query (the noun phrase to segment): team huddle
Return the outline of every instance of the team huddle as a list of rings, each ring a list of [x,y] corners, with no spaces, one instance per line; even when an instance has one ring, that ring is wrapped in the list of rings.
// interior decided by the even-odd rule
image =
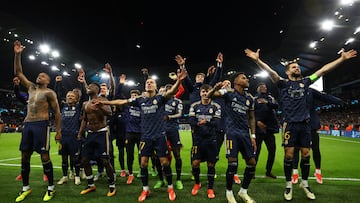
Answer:
[[[264,62],[259,57],[260,50],[254,51],[245,48],[245,54],[262,69],[268,72],[273,83],[278,87],[280,94],[279,103],[268,93],[265,83],[259,83],[255,95],[248,91],[250,85],[246,73],[238,72],[226,79],[222,79],[223,56],[220,52],[216,58],[216,65],[209,68],[207,74],[197,72],[194,83],[189,76],[186,59],[179,55],[175,56],[178,67],[177,74],[170,74],[175,83],[157,87],[157,81],[149,77],[147,68],[142,70],[144,77],[143,93],[136,89],[130,91],[130,98],[126,98],[122,92],[127,77],[122,73],[116,87],[111,65],[106,63],[104,69],[110,76],[110,84],[92,82],[87,84],[84,70],[79,69],[78,76],[79,87],[66,92],[63,97],[62,77],[57,75],[54,89],[48,88],[50,77],[45,73],[39,73],[35,83],[28,80],[22,71],[21,56],[24,48],[18,40],[14,44],[14,73],[28,92],[26,107],[27,111],[20,144],[21,158],[21,176],[23,187],[15,202],[22,202],[32,191],[29,182],[31,156],[34,150],[40,155],[48,185],[42,201],[49,201],[55,196],[54,172],[49,153],[50,147],[50,111],[53,116],[56,131],[55,140],[60,143],[59,152],[62,158],[62,176],[57,184],[62,184],[68,181],[68,177],[73,177],[76,185],[81,185],[81,175],[86,176],[87,184],[86,188],[80,191],[80,195],[85,195],[96,190],[95,180],[99,177],[93,174],[92,165],[96,162],[99,173],[106,172],[109,188],[106,196],[111,197],[116,195],[116,176],[113,139],[119,150],[119,159],[122,175],[126,177],[124,158],[126,149],[128,175],[127,184],[132,184],[134,177],[133,171],[134,153],[139,153],[140,176],[142,183],[142,189],[138,198],[139,203],[145,201],[151,193],[149,185],[149,160],[157,168],[159,180],[155,188],[167,184],[168,197],[171,202],[176,200],[176,190],[183,190],[183,185],[181,180],[182,164],[180,153],[182,145],[179,133],[179,119],[183,114],[184,106],[181,99],[184,91],[188,91],[190,104],[188,122],[191,127],[192,138],[191,157],[191,167],[194,183],[191,193],[195,197],[202,186],[200,180],[200,164],[207,162],[207,197],[212,200],[217,196],[214,187],[216,172],[216,164],[219,160],[220,147],[224,144],[226,151],[227,164],[225,193],[228,203],[237,203],[232,188],[234,182],[242,185],[237,195],[243,202],[251,203],[256,201],[248,195],[248,190],[255,173],[257,163],[263,140],[269,152],[266,167],[266,177],[277,178],[272,172],[275,156],[275,133],[279,132],[279,122],[282,127],[284,154],[284,172],[286,180],[284,200],[292,200],[293,171],[301,153],[300,167],[302,176],[300,186],[309,200],[316,198],[309,186],[308,181],[310,166],[310,150],[312,141],[317,134],[313,129],[310,100],[317,99],[309,86],[319,78],[336,67],[344,61],[357,56],[356,50],[343,51],[340,57],[324,66],[308,77],[302,77],[297,60],[288,61],[285,71],[288,78],[282,78]],[[239,152],[245,163],[242,181],[237,177]],[[174,182],[171,164],[171,153],[175,161],[176,180]],[[281,109],[283,113],[280,121],[275,113],[277,109]],[[138,151],[134,152],[136,144]],[[319,173],[320,167],[316,166]]]

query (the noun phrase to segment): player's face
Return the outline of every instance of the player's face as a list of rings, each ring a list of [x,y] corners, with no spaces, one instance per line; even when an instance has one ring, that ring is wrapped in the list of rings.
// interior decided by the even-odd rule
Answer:
[[[224,85],[221,87],[226,88],[231,88],[231,82],[228,80],[224,80],[222,84]]]
[[[98,94],[99,90],[98,86],[94,84],[89,84],[87,88],[87,94],[95,94],[93,93]]]
[[[107,96],[108,94],[108,89],[106,85],[101,85],[100,88],[100,95],[103,96]]]
[[[258,92],[261,93],[266,93],[267,92],[267,88],[266,85],[262,84],[263,85],[259,85],[257,89]]]
[[[207,99],[208,90],[202,89],[200,91],[200,97],[204,99]]]
[[[288,76],[297,77],[301,77],[301,70],[298,63],[291,63],[290,65],[289,63],[287,70],[286,69],[286,73]]]
[[[148,79],[146,82],[145,90],[148,92],[155,92],[157,86],[156,85],[156,81],[153,79]]]
[[[66,96],[66,103],[72,105],[70,104],[75,104],[77,101],[77,95],[73,92],[68,92]]]
[[[234,82],[234,85],[237,85],[243,88],[248,88],[249,86],[249,79],[245,76],[247,75],[241,74],[237,76]]]
[[[196,83],[203,83],[204,81],[204,75],[202,74],[197,74],[195,78]]]
[[[39,74],[36,80],[36,84],[43,85],[47,85],[50,83],[50,79],[49,76],[45,73],[39,73]]]

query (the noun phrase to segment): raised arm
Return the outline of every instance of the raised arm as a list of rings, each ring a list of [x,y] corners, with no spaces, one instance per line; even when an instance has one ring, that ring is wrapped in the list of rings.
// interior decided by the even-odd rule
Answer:
[[[260,49],[256,49],[258,50],[255,52],[247,48],[247,49],[244,50],[246,55],[247,56],[253,60],[258,66],[258,67],[267,72],[268,72],[273,83],[277,83],[281,78],[278,74],[278,73],[274,71],[271,67],[260,59],[259,56]]]
[[[222,87],[223,86],[223,82],[219,82],[215,84],[213,88],[208,91],[207,96],[209,98],[218,97],[222,96],[221,92],[219,91]]]
[[[188,91],[190,93],[194,91],[194,86],[192,85],[194,85],[188,73],[187,76],[185,79],[183,84]],[[179,66],[180,69],[183,70],[181,69],[186,69],[185,64],[186,58],[184,58],[180,55],[176,55],[175,58],[175,60]]]
[[[113,76],[112,69],[111,65],[108,63],[106,63],[104,69],[109,75],[110,79],[110,87],[109,92],[110,98],[112,98],[113,99],[115,95],[115,80]]]
[[[126,80],[126,74],[122,74],[119,76],[119,80],[118,85],[116,89],[116,94],[114,99],[125,99],[125,95],[123,93],[123,88],[125,84]]]
[[[178,73],[177,79],[175,83],[171,88],[170,90],[166,91],[165,96],[165,98],[169,99],[170,98],[176,93],[180,85],[185,78],[187,74],[186,69],[180,69],[179,68]]]
[[[21,56],[22,52],[24,49],[24,47],[22,46],[20,41],[16,40],[14,43],[14,51],[15,55],[14,60],[14,72],[15,76],[17,76],[25,87],[28,89],[32,83],[29,81],[23,73],[21,60]]]
[[[314,73],[312,76],[316,79],[320,77],[334,69],[340,64],[345,61],[349,59],[353,58],[357,56],[357,51],[356,51],[352,49],[346,52],[345,51],[343,48],[341,51],[341,56],[335,60],[325,65]]]

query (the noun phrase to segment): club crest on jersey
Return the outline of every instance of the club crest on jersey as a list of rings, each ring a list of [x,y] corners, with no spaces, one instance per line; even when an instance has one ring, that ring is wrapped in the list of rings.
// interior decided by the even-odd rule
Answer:
[[[210,108],[209,111],[210,115],[211,114],[214,112],[212,108]]]
[[[153,104],[156,105],[158,103],[157,100],[153,100]]]
[[[176,106],[176,102],[174,100],[172,103],[172,106]]]
[[[301,83],[298,85],[302,88],[305,86],[303,85],[305,84]]]
[[[249,106],[250,105],[250,101],[248,100],[246,100],[246,105]]]

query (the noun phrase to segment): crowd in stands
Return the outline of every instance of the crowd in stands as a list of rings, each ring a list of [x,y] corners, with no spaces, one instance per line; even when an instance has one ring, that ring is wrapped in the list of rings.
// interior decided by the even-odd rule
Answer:
[[[317,111],[319,114],[322,126],[321,130],[337,130],[360,131],[360,103],[357,101],[360,100],[360,91],[357,89],[352,89],[342,94],[337,96],[343,99],[344,103],[343,105],[323,105],[319,104]],[[0,91],[0,107],[1,117],[5,124],[4,132],[12,132],[16,131],[20,132],[23,120],[25,115],[24,109],[24,105],[20,103],[12,91],[11,89],[7,91]],[[180,119],[180,123],[187,123],[187,115],[185,111],[184,117]]]

